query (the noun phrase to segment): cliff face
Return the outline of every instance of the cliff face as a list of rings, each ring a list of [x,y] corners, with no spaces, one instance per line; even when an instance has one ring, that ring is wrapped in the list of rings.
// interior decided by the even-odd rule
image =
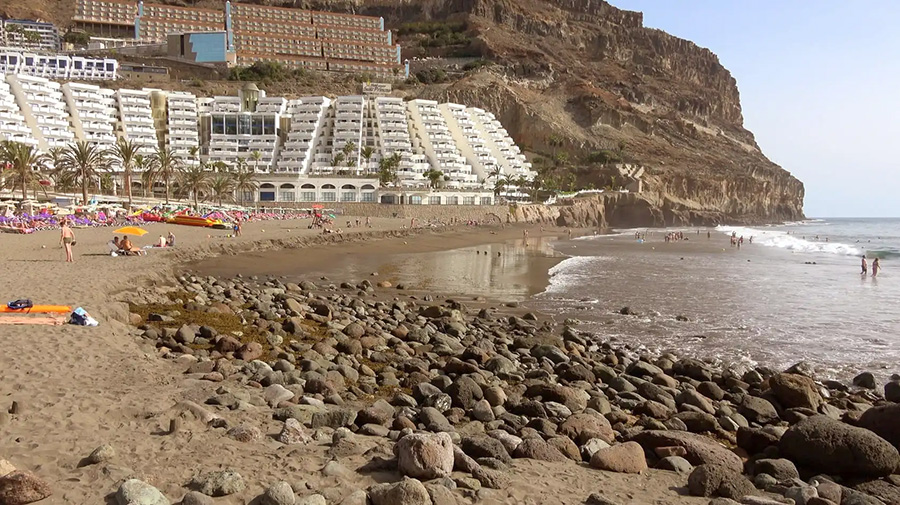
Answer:
[[[623,144],[628,158],[647,167],[643,194],[626,197],[604,198],[602,220],[611,226],[734,222],[753,223],[803,219],[803,184],[764,156],[751,133],[744,128],[737,83],[712,52],[658,30],[643,28],[641,14],[620,10],[600,0],[464,0],[449,3],[462,10],[488,56],[501,64],[447,86],[427,88],[422,95],[468,103],[494,111],[519,143],[534,152],[551,153],[557,150],[560,137],[574,161],[595,150]],[[590,183],[590,166],[578,169],[580,183]],[[622,210],[611,209],[613,204],[622,206]]]

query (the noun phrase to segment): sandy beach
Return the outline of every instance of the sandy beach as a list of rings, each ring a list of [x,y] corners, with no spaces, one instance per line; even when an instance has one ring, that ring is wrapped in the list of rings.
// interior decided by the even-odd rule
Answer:
[[[40,503],[54,504],[115,503],[113,495],[123,479],[138,478],[157,487],[175,504],[187,491],[186,484],[199,473],[230,468],[238,470],[249,484],[244,492],[214,501],[218,504],[245,504],[253,502],[270,482],[283,480],[325,495],[333,504],[374,482],[373,477],[356,474],[332,476],[321,473],[329,459],[327,445],[319,444],[291,450],[267,438],[256,444],[241,443],[197,424],[166,436],[177,403],[190,400],[200,403],[219,386],[184,375],[185,361],[160,359],[153,346],[136,337],[136,330],[115,319],[125,317],[122,304],[114,302],[119,295],[166,281],[180,262],[243,250],[277,248],[289,242],[348,241],[309,249],[316,255],[359,255],[371,250],[409,250],[409,241],[420,251],[467,246],[521,236],[521,230],[454,230],[439,234],[420,230],[414,241],[360,239],[347,229],[342,237],[324,236],[306,229],[303,220],[248,223],[241,238],[226,238],[227,232],[149,224],[149,234],[134,241],[141,246],[172,229],[177,236],[177,249],[151,251],[144,257],[110,257],[105,246],[113,229],[76,230],[76,263],[66,265],[56,232],[20,236],[0,236],[2,292],[6,299],[28,298],[37,303],[67,304],[83,307],[100,320],[100,327],[57,326],[0,326],[0,375],[0,456],[19,469],[32,471],[50,484],[54,494]],[[643,476],[598,475],[591,469],[527,460],[516,460],[513,485],[488,500],[497,503],[582,503],[587,495],[601,488],[626,503],[643,503],[646,496],[672,503],[701,503],[697,498],[673,499],[670,488],[685,484],[678,475],[653,471]],[[377,219],[367,234],[408,234],[407,221]],[[83,465],[83,459],[103,443],[115,448],[116,456],[106,464]],[[260,418],[251,412],[227,413],[230,425]],[[260,427],[265,434],[277,433],[279,422],[270,420]],[[341,461],[348,469],[365,462],[358,455]],[[371,446],[385,445],[385,440],[372,437]],[[5,414],[15,401],[18,407],[16,414]]]

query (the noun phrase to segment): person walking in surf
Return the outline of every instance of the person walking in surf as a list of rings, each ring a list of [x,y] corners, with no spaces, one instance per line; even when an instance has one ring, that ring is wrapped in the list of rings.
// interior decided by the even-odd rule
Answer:
[[[864,254],[861,258],[861,275],[866,275],[867,273],[867,262],[866,257]]]
[[[876,257],[873,261],[872,263],[873,277],[876,277],[879,270],[880,269],[879,258]]]

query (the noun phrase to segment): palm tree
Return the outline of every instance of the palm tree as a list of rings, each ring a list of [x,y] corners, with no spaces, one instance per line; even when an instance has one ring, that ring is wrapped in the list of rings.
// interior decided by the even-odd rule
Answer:
[[[207,165],[201,164],[185,168],[179,175],[179,184],[182,190],[190,192],[193,200],[195,210],[199,210],[199,206],[198,201],[200,192],[209,189],[210,185],[210,173],[207,169]]]
[[[362,149],[360,154],[365,161],[366,173],[370,173],[370,163],[371,159],[374,154],[375,150],[372,146],[364,146]]]
[[[248,163],[246,159],[238,157],[233,172],[237,173],[248,172]]]
[[[342,153],[344,152],[339,152],[334,155],[334,156],[332,160],[332,166],[335,167],[339,167],[344,160],[346,156]]]
[[[124,183],[128,200],[127,208],[130,212],[132,205],[132,178],[136,155],[138,157],[141,146],[128,139],[120,138],[111,150],[111,154],[121,167],[123,172]]]
[[[238,193],[240,205],[243,207],[244,203],[244,194],[248,192],[255,192],[258,187],[258,183],[255,179],[253,172],[247,169],[238,171],[234,175],[234,190]]]
[[[429,179],[431,188],[433,189],[437,189],[439,185],[441,180],[443,180],[444,176],[443,172],[435,169],[431,169],[422,174]]]
[[[253,159],[255,163],[255,171],[259,173],[259,163],[262,157],[262,153],[259,151],[252,151],[250,154],[251,159]]]
[[[112,167],[112,160],[108,152],[98,145],[83,141],[77,141],[64,149],[60,162],[62,170],[71,174],[73,182],[80,183],[84,205],[88,204],[88,187],[93,179],[100,176],[102,172],[110,171]]]
[[[134,157],[133,170],[141,174],[142,180],[148,172],[147,171],[151,164],[151,159],[141,154],[138,154]],[[142,187],[143,189],[142,193],[145,198],[147,185],[145,183]],[[130,206],[131,192],[129,188],[129,204]]]
[[[356,163],[356,159],[352,156],[351,155],[356,148],[356,144],[352,141],[345,144],[342,149],[343,159],[346,160],[346,166],[349,168]]]
[[[15,187],[21,188],[23,200],[27,198],[27,187],[35,178],[35,170],[43,166],[44,160],[34,147],[30,145],[18,142],[5,140],[0,143],[0,161],[9,165],[9,170],[12,175],[8,181],[3,181],[9,183]]]
[[[379,182],[382,188],[397,181],[397,168],[399,165],[401,158],[399,153],[394,153],[392,156],[382,159],[379,164]]]
[[[164,148],[157,148],[156,152],[152,155],[151,162],[148,172],[148,177],[151,187],[155,181],[160,180],[165,183],[165,203],[169,205],[170,189],[170,183],[183,168],[182,160],[175,155],[174,150],[169,146]]]
[[[222,206],[222,201],[227,198],[232,200],[235,187],[235,182],[234,177],[230,174],[225,174],[219,173],[211,180],[210,180],[208,185],[211,192],[218,205]]]

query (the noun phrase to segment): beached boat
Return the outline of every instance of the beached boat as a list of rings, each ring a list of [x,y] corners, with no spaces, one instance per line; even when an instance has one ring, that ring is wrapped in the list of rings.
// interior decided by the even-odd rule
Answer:
[[[203,227],[216,227],[220,228],[225,226],[222,221],[204,217],[179,215],[180,216],[174,216],[167,219],[167,223],[181,225]]]

